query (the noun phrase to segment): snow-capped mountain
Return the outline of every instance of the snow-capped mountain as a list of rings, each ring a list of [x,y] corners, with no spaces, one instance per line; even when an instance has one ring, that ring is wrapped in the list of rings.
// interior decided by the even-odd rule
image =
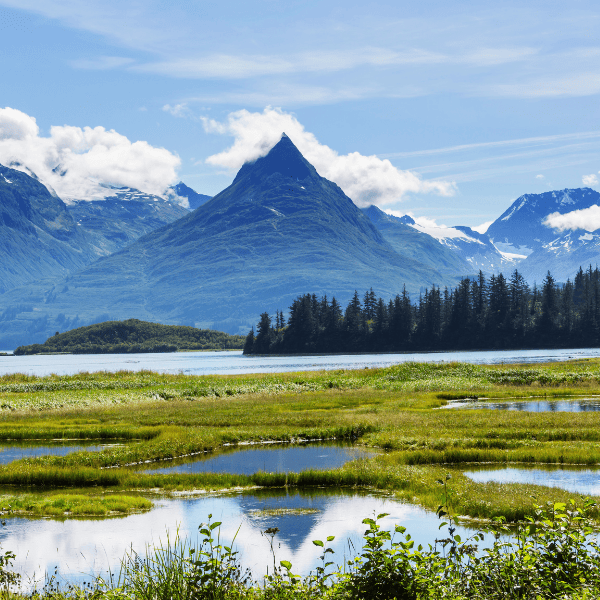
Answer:
[[[585,209],[595,205],[600,205],[600,193],[590,188],[579,188],[547,192],[540,194],[527,194],[520,197],[488,228],[487,234],[497,248],[503,251],[527,256],[536,250],[560,237],[555,230],[544,224],[545,219],[551,214],[555,213],[564,214],[577,210]]]
[[[446,226],[422,225],[411,219],[412,223],[406,221],[410,226],[434,239],[440,244],[451,251],[470,266],[471,273],[476,273],[480,270],[485,273],[496,273],[513,270],[520,259],[509,253],[501,252],[485,234],[481,234],[466,226],[444,227]]]
[[[96,250],[98,256],[104,256],[115,252],[143,235],[189,214],[189,210],[173,199],[145,193],[129,187],[110,187],[110,194],[104,200],[85,201],[74,201],[66,207],[79,227],[88,234]]]
[[[561,234],[550,242],[542,245],[532,252],[523,263],[519,266],[519,270],[529,282],[541,282],[549,271],[556,280],[561,281],[572,280],[580,266],[585,270],[590,264],[594,268],[600,264],[600,230],[593,232],[588,232],[584,230],[576,230]]]
[[[211,196],[198,193],[183,182],[179,182],[178,184],[171,186],[170,190],[177,196],[180,198],[187,199],[188,203],[188,210],[194,210],[205,203],[213,197]]]
[[[437,239],[427,234],[417,230],[414,226],[415,222],[408,214],[401,217],[387,214],[372,204],[370,207],[362,209],[363,213],[369,218],[382,235],[399,254],[421,262],[445,274],[457,276],[471,274],[473,270],[472,265],[465,260],[453,249],[439,243]]]

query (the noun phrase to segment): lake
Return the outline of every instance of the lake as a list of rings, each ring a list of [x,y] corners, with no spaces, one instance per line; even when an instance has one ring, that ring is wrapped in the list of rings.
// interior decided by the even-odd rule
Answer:
[[[448,362],[455,361],[479,364],[526,363],[545,362],[584,358],[600,357],[600,348],[584,349],[446,352],[325,355],[244,356],[241,351],[225,351],[125,354],[18,356],[0,357],[0,374],[22,373],[39,376],[53,374],[66,375],[75,374],[81,371],[113,371],[124,370],[137,371],[145,369],[167,373],[181,373],[193,375],[266,373],[320,370],[355,369],[385,367],[404,362]]]
[[[120,562],[126,551],[133,550],[144,556],[148,545],[156,545],[167,540],[167,531],[172,542],[178,530],[180,537],[189,537],[198,548],[197,528],[212,514],[214,521],[222,521],[220,543],[229,544],[236,534],[235,546],[241,553],[242,565],[251,569],[254,577],[261,577],[273,563],[267,538],[260,533],[271,526],[281,529],[275,538],[276,559],[292,561],[294,573],[306,575],[319,564],[320,549],[311,544],[313,540],[335,535],[333,561],[340,565],[354,554],[349,545],[359,552],[365,527],[361,520],[383,512],[390,514],[381,521],[390,530],[397,524],[404,525],[417,544],[434,544],[436,539],[445,537],[446,531],[438,529],[440,521],[434,513],[416,506],[397,501],[387,495],[344,489],[316,489],[302,490],[270,490],[236,494],[157,500],[157,507],[147,513],[102,520],[64,520],[9,518],[0,532],[2,548],[16,553],[15,570],[34,578],[39,588],[46,572],[52,574],[58,564],[61,581],[90,581],[90,576],[95,574],[118,573]],[[464,539],[476,530],[457,527]],[[35,586],[25,580],[23,586],[30,590]]]

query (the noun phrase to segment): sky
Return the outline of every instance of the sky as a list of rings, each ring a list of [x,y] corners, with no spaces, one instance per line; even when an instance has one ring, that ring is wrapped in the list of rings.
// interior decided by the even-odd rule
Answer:
[[[600,191],[600,4],[590,1],[423,2],[272,0],[204,2],[180,0],[0,0],[0,162],[20,161],[67,199],[95,196],[99,184],[129,185],[154,193],[179,179],[203,194],[214,195],[230,184],[239,165],[260,155],[285,131],[321,174],[337,182],[360,207],[373,203],[389,212],[436,220],[438,224],[478,226],[495,219],[521,194],[588,186]]]

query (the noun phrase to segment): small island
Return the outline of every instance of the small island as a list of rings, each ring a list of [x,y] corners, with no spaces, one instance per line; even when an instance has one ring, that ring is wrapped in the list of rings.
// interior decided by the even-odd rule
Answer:
[[[78,328],[62,333],[58,332],[43,343],[17,347],[13,355],[53,354],[60,353],[83,354],[133,353],[165,352],[207,350],[227,350],[242,349],[245,337],[237,335],[230,335],[223,332],[206,329],[198,329],[190,326],[166,325],[133,319],[122,321],[109,321]]]

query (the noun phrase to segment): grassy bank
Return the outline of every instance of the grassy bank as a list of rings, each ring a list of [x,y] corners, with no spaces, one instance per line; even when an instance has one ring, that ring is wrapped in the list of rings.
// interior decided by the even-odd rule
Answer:
[[[536,499],[566,499],[568,495],[558,490],[524,485],[505,486],[472,482],[455,468],[473,463],[538,463],[594,465],[600,463],[600,412],[534,413],[481,410],[437,410],[452,399],[493,398],[500,401],[533,396],[546,398],[600,394],[600,362],[595,359],[535,365],[480,366],[459,363],[439,364],[408,363],[384,369],[202,377],[141,372],[86,373],[70,376],[35,377],[19,374],[0,377],[0,440],[29,440],[82,439],[120,442],[99,452],[80,451],[69,455],[23,459],[0,467],[0,486],[43,496],[58,490],[81,489],[92,498],[97,489],[109,489],[124,494],[132,490],[215,490],[261,486],[369,486],[392,491],[400,497],[435,509],[440,500],[435,481],[452,466],[458,513],[475,518],[505,517],[515,521],[531,511]],[[155,475],[122,468],[127,465],[194,454],[219,452],[223,444],[341,438],[386,450],[385,456],[349,464],[339,470],[298,474],[216,475]]]

